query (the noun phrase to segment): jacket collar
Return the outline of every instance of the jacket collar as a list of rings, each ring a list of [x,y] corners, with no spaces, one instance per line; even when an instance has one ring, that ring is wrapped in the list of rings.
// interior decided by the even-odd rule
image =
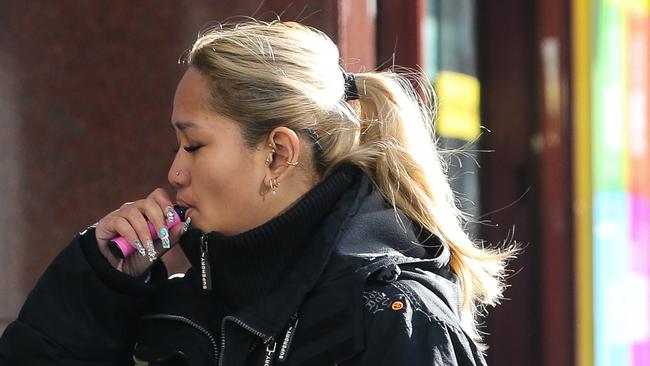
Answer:
[[[362,197],[360,197],[359,187],[367,178],[357,176],[356,182],[341,197],[323,223],[307,243],[305,253],[296,263],[292,271],[284,278],[279,286],[260,301],[242,309],[235,316],[268,336],[277,336],[285,327],[294,313],[300,313],[300,306],[308,294],[316,285],[322,277],[333,252],[342,227],[350,216],[354,214]]]
[[[326,312],[346,314],[342,326],[352,341],[348,350],[351,354],[360,350],[363,346],[363,307],[361,303],[361,294],[369,275],[381,268],[394,264],[418,263],[445,277],[449,259],[449,249],[437,241],[439,251],[435,256],[427,255],[421,246],[412,243],[419,243],[413,227],[398,228],[394,210],[386,205],[384,199],[366,175],[358,174],[352,186],[343,194],[317,231],[306,244],[308,248],[292,270],[273,291],[257,302],[241,309],[229,319],[235,318],[265,337],[276,337],[283,331],[295,313],[301,314],[301,307],[310,293],[323,293],[331,298],[327,303],[331,305]],[[336,286],[336,291],[317,291],[321,286]],[[411,222],[400,214],[403,223]],[[200,235],[191,231],[189,235]]]
[[[311,211],[319,209],[313,202],[326,197],[333,197],[336,187],[345,186],[343,193],[336,195],[337,200],[326,205],[328,212],[315,233],[310,235],[303,243],[298,244],[302,253],[299,260],[293,262],[290,269],[272,291],[256,301],[237,310],[233,316],[266,335],[275,335],[281,331],[295,312],[307,293],[314,285],[320,277],[333,249],[338,228],[351,208],[351,203],[358,199],[357,188],[363,175],[359,168],[349,165],[343,167],[326,179],[329,183],[307,194],[315,197],[308,197],[294,206],[292,217],[300,221],[304,215],[299,215],[306,210]],[[181,246],[193,266],[190,272],[195,286],[199,288],[200,250],[201,239],[205,236],[210,241],[216,233],[205,234],[198,229],[192,229],[181,238]],[[281,225],[286,227],[286,214],[274,221],[280,221],[263,226],[277,227]],[[261,238],[269,237],[269,230],[263,230],[267,235]],[[220,279],[213,277],[212,282]]]

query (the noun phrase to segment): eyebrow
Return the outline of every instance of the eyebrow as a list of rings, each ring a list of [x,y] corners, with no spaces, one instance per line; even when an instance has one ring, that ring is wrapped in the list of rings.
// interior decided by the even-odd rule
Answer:
[[[192,122],[188,121],[176,121],[171,124],[172,129],[178,129],[179,131],[183,131],[190,128],[199,128],[197,127],[199,126]]]

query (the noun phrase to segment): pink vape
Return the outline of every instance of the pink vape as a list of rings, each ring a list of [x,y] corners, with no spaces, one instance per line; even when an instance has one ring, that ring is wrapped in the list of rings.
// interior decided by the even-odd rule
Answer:
[[[128,243],[127,239],[121,236],[119,236],[108,242],[108,247],[112,254],[119,258],[125,258],[132,254],[136,249]],[[180,224],[182,224],[185,219],[185,215],[187,208],[177,205],[173,205],[173,216],[174,220],[170,222],[166,220],[166,227],[170,229]],[[157,240],[159,236],[156,229],[152,223],[147,222],[149,232],[153,240]]]

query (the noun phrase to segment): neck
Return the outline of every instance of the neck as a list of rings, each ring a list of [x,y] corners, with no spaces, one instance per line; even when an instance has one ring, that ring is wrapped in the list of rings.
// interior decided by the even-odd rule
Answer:
[[[304,177],[296,175],[293,175],[284,180],[282,186],[275,195],[270,191],[264,195],[264,200],[268,202],[268,213],[266,217],[274,218],[282,215],[287,212],[305,197],[305,195],[318,185],[318,181],[311,181]],[[267,220],[262,221],[267,222]]]
[[[252,212],[248,216],[245,220],[239,220],[239,226],[234,225],[229,229],[215,229],[225,236],[235,236],[251,230],[250,228],[257,228],[276,217],[280,216],[291,210],[294,205],[304,198],[306,194],[320,183],[308,174],[293,174],[284,179],[281,186],[275,195],[267,186],[261,187],[262,203]]]

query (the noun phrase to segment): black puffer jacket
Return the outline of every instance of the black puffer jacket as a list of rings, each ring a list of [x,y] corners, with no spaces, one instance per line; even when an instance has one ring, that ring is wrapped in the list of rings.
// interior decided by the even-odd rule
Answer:
[[[409,220],[400,214],[407,230],[401,228],[393,211],[366,177],[355,169],[342,169],[327,180],[347,181],[345,189],[310,236],[300,255],[273,288],[257,300],[234,311],[208,291],[202,289],[199,248],[203,242],[209,248],[211,237],[193,229],[182,237],[181,244],[194,265],[184,278],[167,280],[163,265],[155,266],[148,282],[116,272],[99,253],[92,228],[80,234],[52,263],[29,296],[17,320],[10,324],[0,340],[0,365],[163,365],[485,365],[483,356],[459,325],[460,288],[457,279],[449,268],[449,250],[435,241],[435,250],[424,250]]]

